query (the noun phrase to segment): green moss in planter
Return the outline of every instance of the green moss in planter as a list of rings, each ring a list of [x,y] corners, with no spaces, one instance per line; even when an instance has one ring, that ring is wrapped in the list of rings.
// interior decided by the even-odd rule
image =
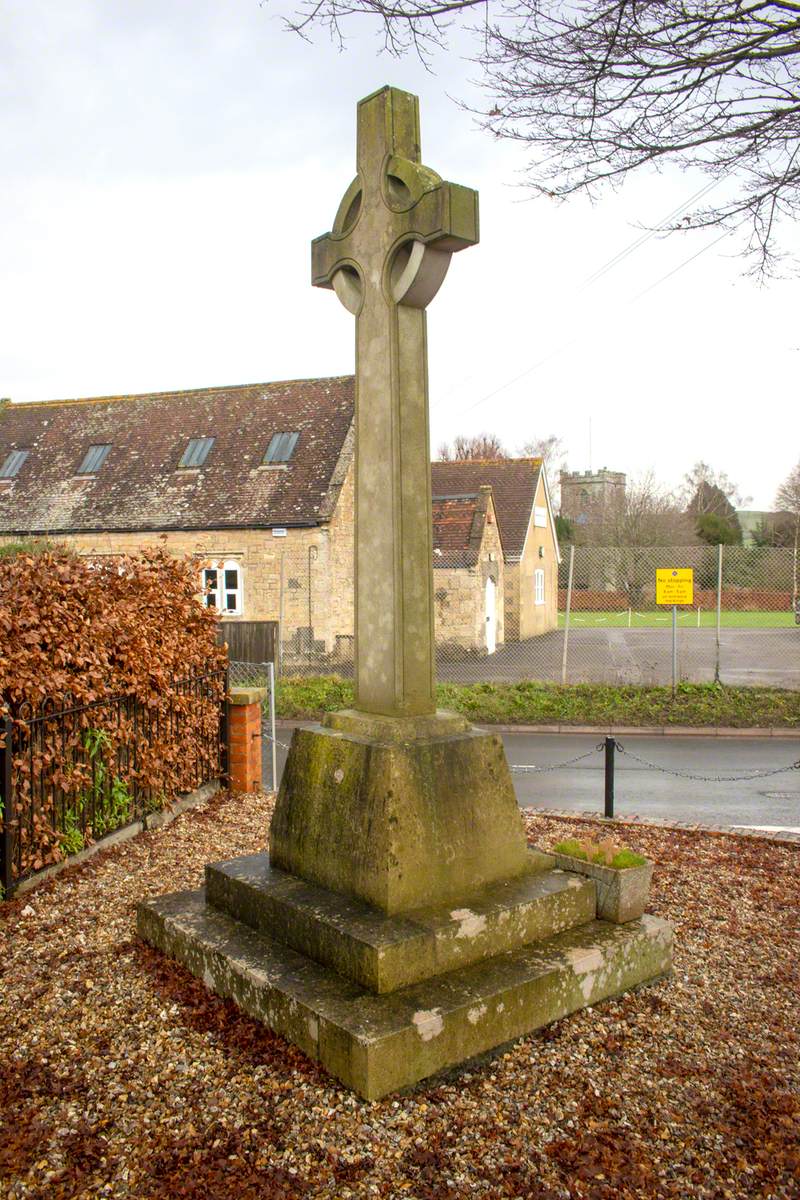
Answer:
[[[613,868],[618,869],[625,869],[644,865],[647,861],[645,857],[635,852],[628,849],[622,849],[613,858],[609,865]]]
[[[553,852],[569,856],[582,861],[590,862],[620,870],[644,865],[647,860],[641,855],[626,848],[617,848],[604,845],[595,846],[591,843],[585,842],[580,842],[576,839],[567,839],[553,846]]]
[[[558,869],[590,877],[596,882],[597,918],[617,923],[624,923],[642,918],[648,898],[653,866],[651,862],[630,850],[616,845],[611,838],[596,843],[590,840],[566,839],[552,849]]]

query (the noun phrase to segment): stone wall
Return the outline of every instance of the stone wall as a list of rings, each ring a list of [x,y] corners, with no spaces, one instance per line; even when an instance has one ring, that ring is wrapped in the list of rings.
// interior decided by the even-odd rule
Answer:
[[[519,635],[521,639],[533,637],[557,628],[558,600],[558,565],[553,527],[549,519],[546,527],[536,526],[532,511],[522,559],[515,569],[519,619]],[[538,606],[535,602],[535,572],[538,568],[545,571],[545,603]],[[547,507],[544,480],[540,477],[535,498],[535,507]]]
[[[505,562],[504,567],[504,594],[505,606],[504,611],[505,641],[518,641],[520,637],[520,562]]]
[[[501,545],[493,512],[490,507],[491,521],[486,524],[477,563],[472,568],[451,566],[444,563],[434,568],[434,594],[435,638],[439,646],[482,653],[486,653],[486,619],[485,596],[486,580],[490,577],[495,581],[496,623],[496,642],[498,646],[505,641],[504,586],[505,580]]]

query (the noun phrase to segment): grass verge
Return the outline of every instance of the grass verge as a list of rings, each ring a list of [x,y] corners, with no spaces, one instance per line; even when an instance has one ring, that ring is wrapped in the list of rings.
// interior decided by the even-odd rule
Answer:
[[[788,727],[800,729],[800,692],[768,688],[735,688],[716,685],[681,685],[674,697],[668,687],[617,687],[591,684],[566,686],[533,682],[512,683],[440,684],[437,689],[439,707],[463,713],[473,721],[489,723],[660,726]],[[317,719],[324,712],[350,706],[353,701],[352,684],[337,676],[289,677],[278,681],[276,715],[286,719]]]
[[[570,619],[570,628],[599,627],[612,627],[640,629],[668,629],[671,625],[671,609],[664,608],[659,611],[644,612],[635,610],[609,611],[572,611]],[[796,627],[793,611],[744,611],[724,610],[721,614],[721,627],[751,629]],[[679,610],[677,623],[679,628],[714,628],[716,624],[716,612],[712,610],[693,610]],[[558,627],[563,630],[565,624],[565,612],[558,613]]]

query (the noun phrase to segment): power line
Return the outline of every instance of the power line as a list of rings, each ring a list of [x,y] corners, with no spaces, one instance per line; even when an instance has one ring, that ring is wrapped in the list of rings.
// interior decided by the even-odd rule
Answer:
[[[729,229],[725,231],[718,237],[691,256],[682,263],[668,272],[659,279],[635,295],[628,303],[631,304],[650,292],[697,258],[729,236],[734,231]]]
[[[658,233],[666,231],[668,224],[698,200],[702,198],[718,185],[721,179],[715,179],[706,184],[691,196],[659,220],[658,224],[652,229],[648,230],[632,243],[599,268],[585,280],[583,284],[576,294],[580,294],[584,290],[602,277],[642,245]]]
[[[656,234],[665,231],[667,224],[691,206],[696,201],[706,195],[721,182],[721,178],[710,181],[660,219],[657,225],[652,229],[647,231],[600,267],[591,275],[584,282],[571,296],[570,300],[576,298]],[[521,379],[548,361],[555,355],[575,344],[576,338],[551,352],[523,372],[462,412],[468,412]],[[433,408],[439,408],[437,402]]]
[[[532,365],[510,380],[501,385],[466,408],[462,410],[465,415],[529,375],[559,354],[584,340],[585,335],[576,335],[574,338],[551,351]],[[712,241],[627,301],[625,307],[628,307],[663,283],[716,245],[731,234],[734,230],[726,230],[717,238]]]

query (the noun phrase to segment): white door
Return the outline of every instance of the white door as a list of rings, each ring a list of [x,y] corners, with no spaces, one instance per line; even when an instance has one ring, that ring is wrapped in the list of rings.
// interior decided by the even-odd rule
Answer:
[[[493,579],[487,577],[485,591],[485,612],[486,644],[487,654],[493,654],[496,649],[496,605],[495,600],[496,586]]]

